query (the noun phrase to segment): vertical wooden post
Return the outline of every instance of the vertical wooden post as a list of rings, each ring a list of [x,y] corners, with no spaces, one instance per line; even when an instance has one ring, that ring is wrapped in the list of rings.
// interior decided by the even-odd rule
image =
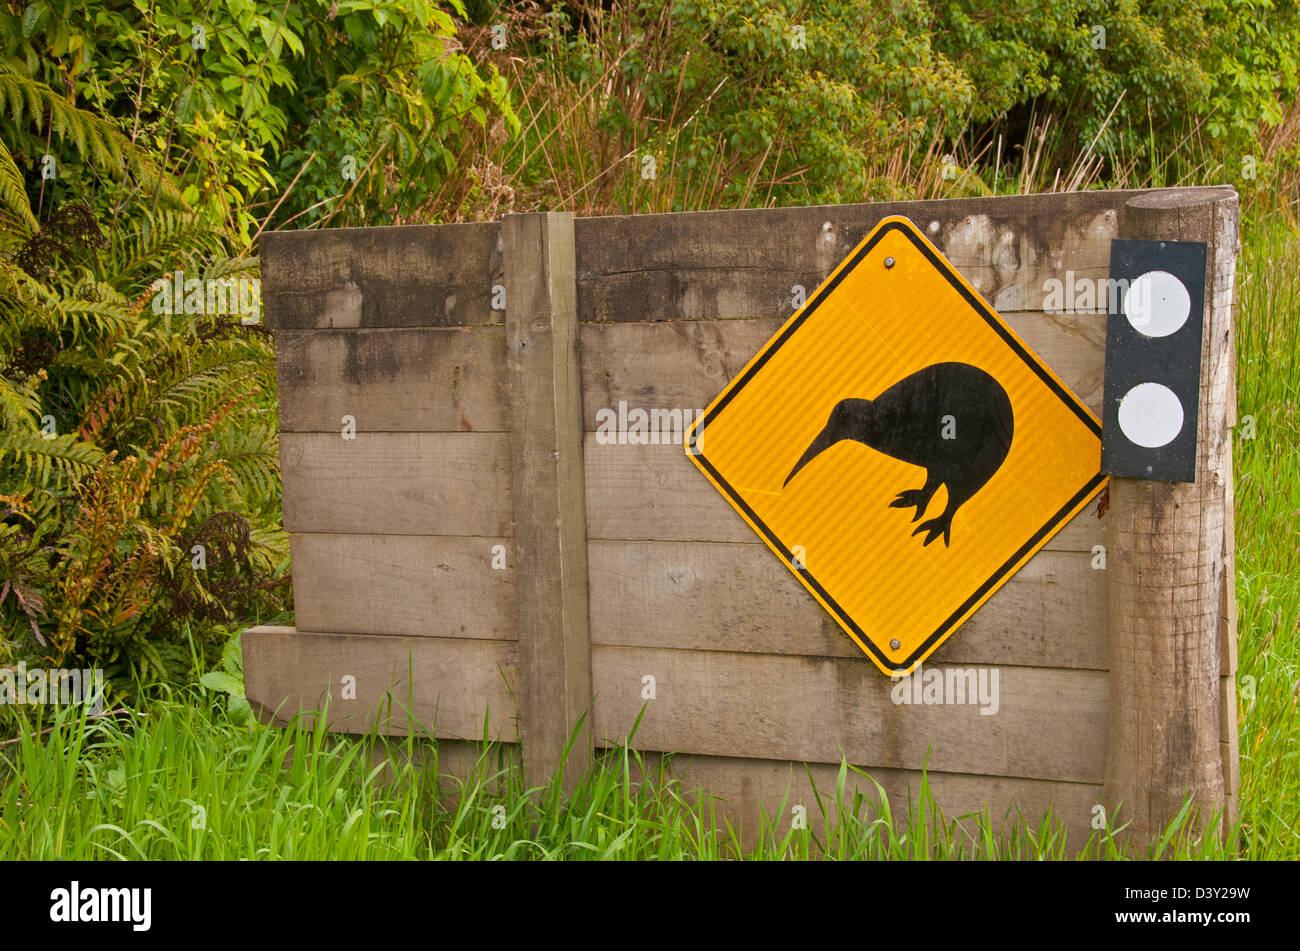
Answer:
[[[1191,793],[1202,828],[1216,807],[1233,820],[1236,806],[1235,616],[1232,553],[1231,427],[1235,421],[1235,384],[1232,312],[1239,210],[1235,191],[1167,191],[1138,196],[1127,203],[1119,234],[1132,239],[1196,241],[1208,244],[1196,483],[1176,484],[1115,478],[1111,480],[1108,552],[1110,690],[1104,797],[1113,823],[1129,822],[1129,839],[1140,848],[1161,832]]]
[[[586,713],[585,725],[563,767],[566,790],[590,763],[592,678],[588,609],[585,487],[582,452],[583,428],[579,371],[573,214],[565,213],[505,215],[502,228],[506,294],[506,330],[511,409],[512,484],[514,500],[514,545],[521,689],[520,732],[526,776],[531,784],[545,784],[556,771],[573,728]]]

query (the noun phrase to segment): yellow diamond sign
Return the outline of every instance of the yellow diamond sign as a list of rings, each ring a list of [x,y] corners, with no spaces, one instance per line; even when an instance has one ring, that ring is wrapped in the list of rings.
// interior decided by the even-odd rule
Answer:
[[[885,672],[910,671],[933,651],[1102,489],[1100,421],[1013,331],[908,219],[892,216],[881,221],[711,404],[688,433],[686,448],[695,463],[867,655]]]

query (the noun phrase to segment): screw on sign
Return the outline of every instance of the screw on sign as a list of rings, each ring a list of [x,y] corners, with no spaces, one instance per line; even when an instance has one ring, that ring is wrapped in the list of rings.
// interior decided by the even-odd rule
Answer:
[[[854,641],[885,674],[910,670],[923,661],[1102,489],[1100,421],[1018,336],[909,220],[892,216],[881,221],[711,404],[688,435],[686,449],[693,461]]]

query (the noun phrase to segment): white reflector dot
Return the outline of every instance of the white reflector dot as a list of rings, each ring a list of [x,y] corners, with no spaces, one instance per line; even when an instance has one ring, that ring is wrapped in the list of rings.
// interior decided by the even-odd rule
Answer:
[[[1155,270],[1146,272],[1133,281],[1125,295],[1124,310],[1126,317],[1135,330],[1147,337],[1165,337],[1177,331],[1186,323],[1191,311],[1191,300],[1185,285],[1173,275],[1165,271]]]
[[[1132,443],[1147,448],[1158,448],[1171,442],[1181,430],[1184,422],[1184,412],[1181,403],[1172,390],[1158,383],[1148,382],[1134,387],[1128,391],[1122,399],[1118,410],[1118,422],[1123,433]]]

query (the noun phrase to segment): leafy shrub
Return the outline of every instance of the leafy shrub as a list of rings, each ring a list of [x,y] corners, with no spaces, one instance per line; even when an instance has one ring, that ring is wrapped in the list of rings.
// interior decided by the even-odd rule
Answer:
[[[150,305],[152,282],[178,268],[213,278],[254,273],[251,261],[229,258],[204,218],[184,208],[178,189],[103,118],[64,103],[39,82],[0,69],[0,94],[25,124],[0,135],[0,415],[0,660],[24,659],[49,664],[107,667],[121,689],[136,679],[180,679],[195,660],[182,634],[187,619],[211,634],[211,621],[280,607],[275,589],[286,559],[279,519],[270,345],[263,331],[228,315],[183,318]],[[122,175],[115,189],[124,206],[105,233],[90,205],[67,200],[39,223],[11,150],[13,143],[41,134],[56,136],[83,161],[85,177]],[[148,193],[128,194],[148,177],[125,174],[133,163],[159,177],[170,206],[151,211]],[[50,108],[15,111],[15,96]]]
[[[607,14],[594,7],[560,7],[515,25],[529,45],[529,56],[512,72],[526,101],[549,100],[549,114],[534,108],[526,117],[519,185],[548,184],[558,194],[582,194],[582,209],[665,210],[683,207],[683,188],[660,187],[659,179],[678,185],[700,179],[718,182],[708,204],[745,204],[756,198],[776,204],[856,201],[896,196],[913,160],[933,152],[937,141],[960,132],[974,93],[971,82],[930,42],[928,7],[908,4],[896,12],[889,3],[829,2],[812,9],[795,0],[683,0],[674,3],[620,2]],[[589,140],[553,145],[556,126],[577,113]],[[585,148],[601,157],[590,165],[568,151]],[[567,181],[563,178],[569,160],[579,163],[584,172]]]
[[[93,3],[41,0],[27,5],[0,6],[0,49],[26,79],[66,90],[69,99],[106,118],[135,145],[174,173],[185,201],[248,248],[260,229],[294,220],[299,227],[330,219],[336,224],[391,224],[415,213],[443,178],[456,172],[456,143],[464,123],[515,122],[503,81],[490,68],[481,73],[458,49],[452,15],[431,0],[231,0],[219,4],[200,0],[103,0]],[[57,156],[69,172],[51,185],[54,204],[97,183],[75,153]],[[15,155],[30,165],[49,151],[48,135],[21,127],[12,143]],[[121,196],[100,192],[101,205],[120,210]],[[450,0],[447,8],[464,16],[459,0]]]
[[[272,99],[281,106],[289,122],[276,176],[283,186],[302,168],[302,175],[275,221],[295,220],[298,227],[325,221],[337,225],[373,225],[446,219],[455,215],[459,203],[431,204],[449,180],[459,183],[466,130],[495,128],[498,138],[519,130],[519,122],[511,107],[505,80],[490,63],[481,68],[460,50],[454,19],[435,4],[418,0],[355,0],[351,2],[304,4],[315,12],[303,16],[299,28],[303,49],[301,59],[292,63],[293,89],[277,90]],[[464,18],[465,11],[459,0],[451,0],[448,7]]]
[[[521,138],[502,148],[507,181],[523,207],[570,207],[583,213],[946,196],[1010,188],[1026,191],[1079,188],[1103,181],[1118,187],[1228,181],[1253,198],[1293,183],[1297,159],[1291,109],[1300,72],[1300,19],[1294,3],[1262,0],[1196,0],[1192,3],[1083,0],[962,0],[948,5],[901,0],[807,4],[793,0],[615,0],[556,5],[543,13],[524,5],[509,14],[509,47],[493,53],[484,28],[469,43],[472,54],[497,64],[517,91],[524,129]],[[483,27],[508,19],[502,11],[483,11]],[[643,174],[652,157],[657,175]]]
[[[970,77],[978,91],[970,116],[990,128],[1006,128],[1012,141],[1020,140],[1031,109],[1058,127],[1054,154],[1045,159],[1046,166],[1069,166],[1077,155],[1093,147],[1108,159],[1099,174],[1160,183],[1177,179],[1179,170],[1214,180],[1240,182],[1240,157],[1256,150],[1260,125],[1275,125],[1283,119],[1282,98],[1294,96],[1300,64],[1300,18],[1293,3],[1258,0],[961,0],[936,6],[935,44]],[[1197,168],[1187,158],[1196,153]]]

